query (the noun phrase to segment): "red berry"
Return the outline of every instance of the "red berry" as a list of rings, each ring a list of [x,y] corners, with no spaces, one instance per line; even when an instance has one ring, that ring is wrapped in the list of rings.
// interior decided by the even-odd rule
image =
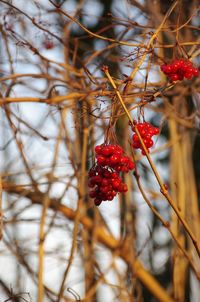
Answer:
[[[96,173],[92,168],[89,172],[89,177],[95,176],[96,174]]]
[[[103,186],[107,186],[109,184],[109,180],[105,178],[103,178],[101,184]]]
[[[99,155],[95,158],[97,158],[97,161],[99,165],[105,165],[106,158],[102,155]]]
[[[141,153],[143,154],[141,155],[146,155],[145,151],[143,149]],[[149,153],[149,149],[147,147],[147,153]]]
[[[169,74],[173,71],[172,68],[173,67],[169,64],[170,65],[166,65],[165,70],[165,72],[163,73]]]
[[[193,71],[193,67],[188,67],[187,69],[187,73],[191,73],[192,75]]]
[[[121,156],[120,163],[122,165],[127,165],[129,161],[129,158],[127,156],[123,156],[122,158]]]
[[[132,146],[136,149],[140,148],[141,144],[139,143],[141,142],[133,141]]]
[[[95,205],[98,206],[102,203],[102,200],[101,200],[97,198],[95,198],[94,201]]]
[[[135,168],[135,164],[131,161],[130,161],[128,166],[129,168],[129,170],[133,170]]]
[[[114,189],[118,189],[121,183],[121,181],[116,179],[112,181],[112,185]]]
[[[153,133],[154,135],[158,135],[160,132],[159,128],[154,127],[152,130],[153,130]]]
[[[184,77],[188,79],[191,79],[193,75],[193,74],[188,72],[186,73],[185,73]]]
[[[148,130],[146,129],[151,129],[152,127],[153,126],[149,123],[147,122],[143,123],[145,124],[145,129]]]
[[[178,74],[171,74],[170,77],[171,82],[172,81],[176,81],[180,79],[179,78]]]
[[[107,200],[111,201],[113,198],[112,193],[111,193],[107,196]]]
[[[106,193],[108,192],[110,188],[108,187],[110,186],[103,186],[105,187],[101,187],[101,192]]]
[[[152,139],[149,139],[146,144],[147,148],[151,148],[153,145],[154,144]]]
[[[121,158],[121,156],[117,155],[116,156],[115,154],[110,157],[110,162],[111,164],[115,164],[119,162],[120,162]]]
[[[92,188],[96,185],[95,184],[90,178],[88,181],[88,187]]]
[[[108,156],[114,152],[114,151],[112,147],[108,145],[109,146],[104,146],[102,149],[101,154],[105,156]]]
[[[164,64],[163,65],[162,64],[160,68],[162,72],[163,71],[165,74],[166,66],[168,65]]]
[[[180,68],[181,67],[184,65],[185,61],[184,59],[179,59]]]
[[[116,171],[119,172],[121,171],[121,166],[120,165],[116,165],[115,168]]]
[[[119,177],[117,173],[116,172],[112,172],[114,173],[111,173],[111,177],[114,179],[118,179]]]
[[[96,184],[98,184],[102,182],[102,177],[98,175],[97,176],[93,176],[91,179],[91,181],[92,181]]]
[[[132,136],[132,140],[135,142],[139,142],[139,138],[137,134],[135,134]]]
[[[137,126],[138,131],[140,132],[144,130],[145,128],[145,123],[138,123]]]
[[[199,73],[199,72],[198,68],[193,68],[193,72],[192,70],[193,76],[197,77]]]
[[[178,62],[173,62],[171,66],[172,66],[172,72],[175,73],[176,73],[179,68],[179,64],[176,63]]]
[[[95,198],[96,196],[96,192],[95,191],[91,191],[89,194],[89,195],[91,198]]]
[[[112,189],[111,193],[114,198],[117,194],[117,192],[113,190]]]
[[[95,148],[95,152],[98,154],[101,154],[102,148],[102,146],[98,145],[100,146],[96,146]]]

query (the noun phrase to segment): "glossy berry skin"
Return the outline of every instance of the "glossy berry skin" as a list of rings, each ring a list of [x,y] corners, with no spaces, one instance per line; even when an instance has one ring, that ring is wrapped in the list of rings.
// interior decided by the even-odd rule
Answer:
[[[171,82],[174,82],[180,80],[180,81],[184,79],[184,78],[189,79],[190,79],[193,77],[197,77],[199,73],[199,72],[198,68],[194,67],[192,62],[188,60],[184,59],[176,59],[171,62],[172,63],[167,64],[163,64],[160,68],[163,73],[167,75]]]
[[[128,156],[124,155],[124,151],[122,147],[118,145],[113,145],[111,144],[107,145],[103,144],[99,146],[94,147],[96,148],[95,149],[97,164],[104,167],[107,166],[117,171],[118,172],[122,172],[126,173],[134,169],[134,164],[132,160]]]
[[[102,201],[106,201],[106,200],[110,201],[120,192],[127,192],[128,189],[126,184],[124,184],[120,176],[114,171],[107,167],[103,167],[96,165],[90,169],[89,174],[88,186],[92,188],[92,189],[89,194],[90,197],[95,199],[94,200],[95,205],[99,206],[100,205]]]
[[[146,122],[140,123],[135,122],[135,127],[132,127],[132,130],[134,133],[132,137],[132,144],[133,148],[137,149],[141,149],[141,152],[144,156],[145,154],[145,153],[139,138],[137,134],[135,133],[135,129],[136,127],[140,134],[140,135],[147,150],[149,153],[149,149],[154,145],[152,138],[154,135],[158,135],[160,131],[159,132],[159,128],[155,127],[149,123]]]

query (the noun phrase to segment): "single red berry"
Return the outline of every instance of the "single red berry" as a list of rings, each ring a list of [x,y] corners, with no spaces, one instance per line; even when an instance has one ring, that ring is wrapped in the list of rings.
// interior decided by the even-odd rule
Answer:
[[[172,81],[176,81],[180,79],[179,78],[178,74],[171,74],[170,77],[171,82]]]
[[[188,79],[191,79],[193,75],[193,74],[188,72],[186,73],[185,73],[184,77]]]
[[[172,68],[172,73],[176,73],[177,72],[179,68],[179,64],[178,64],[175,62],[173,62],[171,66]]]
[[[139,142],[139,138],[137,134],[135,134],[132,136],[132,140],[135,142]]]
[[[98,206],[102,203],[102,200],[101,200],[97,198],[95,198],[94,201],[95,205]]]
[[[117,194],[118,193],[114,190],[112,190],[111,193],[114,198]]]
[[[187,73],[191,73],[192,75],[193,71],[193,67],[188,67],[187,69]]]
[[[165,74],[166,66],[168,65],[164,64],[160,66],[161,72],[162,70]]]
[[[158,135],[160,133],[160,129],[156,127],[154,127],[152,128],[153,134],[154,135]]]
[[[95,158],[97,159],[97,163],[100,165],[105,165],[106,163],[105,164],[106,159],[103,155],[99,155]]]
[[[102,181],[102,177],[98,175],[94,176],[91,178],[91,182],[92,181],[96,184],[100,184]]]
[[[91,198],[95,198],[96,196],[96,192],[95,191],[91,191],[89,194],[89,195]]]
[[[123,156],[122,158],[121,156],[120,163],[122,165],[127,165],[129,162],[129,157],[125,156]]]
[[[121,166],[120,165],[116,165],[115,168],[115,170],[119,173],[121,170]]]
[[[113,154],[110,158],[110,163],[113,164],[119,163],[121,159],[121,156]]]
[[[168,74],[172,73],[173,69],[172,71],[172,66],[169,64],[168,64],[165,69],[165,72],[163,73]]]
[[[95,170],[91,169],[90,168],[89,174],[88,172],[89,177],[95,176],[96,174]]]
[[[88,181],[88,187],[92,188],[96,185],[95,184],[90,178]]]
[[[146,131],[147,129],[151,129],[152,127],[152,125],[150,123],[146,122],[144,123]]]
[[[144,130],[145,128],[145,123],[138,123],[137,126],[138,131],[140,132]]]
[[[145,137],[147,133],[148,129],[147,131],[147,128],[146,128],[140,131],[140,133],[141,137]]]
[[[132,146],[136,149],[140,148],[141,144],[139,143],[141,142],[133,141]]]
[[[111,192],[107,197],[107,200],[111,201],[112,199],[113,201],[113,197]]]
[[[145,151],[143,149],[141,153],[143,154],[141,155],[146,155]],[[149,153],[149,149],[147,147],[147,153]]]
[[[179,64],[181,68],[183,65],[184,65],[185,61],[184,59],[179,59]]]
[[[103,178],[101,184],[103,186],[107,186],[109,184],[109,180],[105,178]]]
[[[118,145],[115,145],[115,149],[114,153],[120,155],[124,153],[124,151],[122,147]]]
[[[147,142],[146,146],[148,147],[146,148],[151,148],[153,145],[154,144],[152,139],[149,139]]]
[[[133,170],[135,168],[135,164],[131,161],[129,161],[128,168],[129,166],[129,170]]]
[[[95,147],[95,152],[100,155],[102,150],[102,146],[100,145],[99,145]]]
[[[120,180],[115,179],[112,181],[112,185],[114,189],[118,190],[119,186],[120,186],[121,182]]]
[[[101,187],[101,192],[106,193],[110,190],[109,184],[108,186]]]
[[[111,178],[116,179],[120,178],[119,177],[119,176],[116,172],[112,172],[111,174]]]
[[[104,146],[102,149],[101,154],[105,156],[108,156],[110,155],[115,151],[111,149],[113,148],[109,148],[112,146],[107,145],[109,146]]]
[[[199,72],[198,68],[193,68],[192,75],[193,73],[193,76],[197,77],[199,73]]]

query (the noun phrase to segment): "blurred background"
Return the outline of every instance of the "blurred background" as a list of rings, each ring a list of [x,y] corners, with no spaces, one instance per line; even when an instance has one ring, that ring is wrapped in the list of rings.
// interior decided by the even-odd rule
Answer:
[[[0,190],[1,194],[0,289],[0,301],[85,301],[89,302],[132,301],[200,302],[200,288],[199,284],[200,268],[199,256],[191,239],[169,203],[161,193],[159,185],[146,157],[131,148],[130,143],[132,134],[128,121],[112,87],[101,68],[106,65],[117,86],[132,117],[137,120],[143,119],[160,128],[160,134],[155,140],[150,154],[154,164],[166,188],[197,241],[200,237],[199,203],[200,181],[200,138],[199,134],[200,94],[199,77],[171,84],[160,70],[160,66],[177,58],[191,59],[196,67],[200,65],[199,31],[200,19],[198,1],[192,0],[173,1],[145,0],[66,1],[0,0],[0,171],[1,175]],[[94,147],[103,143],[107,135],[112,142],[120,144],[135,161],[139,180],[131,172],[123,177],[129,191],[96,207],[88,194],[87,175],[94,162]],[[156,216],[148,205],[148,201],[161,217]]]

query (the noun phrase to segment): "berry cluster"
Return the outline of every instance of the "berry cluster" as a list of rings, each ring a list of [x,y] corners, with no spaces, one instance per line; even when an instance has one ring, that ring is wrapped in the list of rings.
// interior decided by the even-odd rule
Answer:
[[[54,44],[54,43],[50,38],[46,37],[43,41],[43,47],[47,50],[53,49],[55,45]]]
[[[101,146],[96,146],[95,149],[96,154],[97,164],[101,166],[108,166],[118,172],[121,172],[126,173],[130,170],[134,169],[134,164],[133,162],[128,156],[124,155],[124,151],[122,147],[118,145],[99,145]]]
[[[124,192],[124,193],[128,191],[127,184],[123,183],[122,179],[119,175],[119,173],[127,173],[128,171],[133,170],[135,166],[132,160],[128,156],[124,155],[124,149],[118,145],[114,145],[110,144],[109,145],[101,144],[103,145],[96,146],[95,149],[96,164],[90,169],[89,173],[89,177],[88,186],[93,189],[89,194],[90,197],[95,199],[94,200],[95,205],[100,205],[102,201],[111,200],[119,193]]]
[[[152,139],[152,136],[160,134],[159,133],[159,128],[157,128],[146,122],[140,123],[135,122],[135,126],[136,126],[143,140],[144,144],[148,151],[152,147],[154,143]],[[135,133],[132,137],[132,146],[136,149],[140,149],[142,150],[142,154],[145,155],[142,145],[137,134]],[[135,132],[134,127],[132,127],[132,130]]]
[[[89,196],[94,199],[94,202],[96,206],[100,205],[102,201],[110,200],[110,201],[116,196],[118,192],[127,192],[128,189],[126,184],[123,183],[121,178],[120,177],[117,172],[111,171],[108,167],[104,167],[96,165],[96,166],[89,170],[89,177],[88,186],[94,190],[90,191]]]
[[[175,59],[169,64],[163,64],[161,67],[161,69],[169,78],[171,82],[185,79],[183,78],[190,79],[194,76],[197,77],[199,72],[198,69],[199,68],[194,67],[191,61],[184,59]]]

